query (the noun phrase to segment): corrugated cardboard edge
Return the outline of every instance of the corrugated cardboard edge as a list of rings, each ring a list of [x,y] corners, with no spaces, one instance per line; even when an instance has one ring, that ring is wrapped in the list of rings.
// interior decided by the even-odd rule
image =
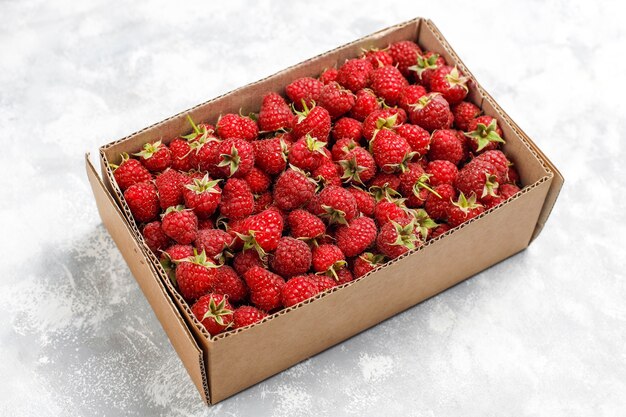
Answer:
[[[438,36],[441,43],[447,47],[457,62],[461,64],[462,68],[470,77],[480,92],[484,99],[488,100],[493,109],[506,119],[516,132],[531,148],[539,157],[553,175],[553,179],[534,231],[529,242],[533,241],[538,237],[551,213],[564,183],[564,178],[560,172],[548,157],[540,149],[534,142],[502,108],[491,95],[487,92],[466,67],[432,20],[428,19],[424,19],[424,24]],[[481,102],[481,109],[483,107]]]
[[[162,326],[175,350],[181,359],[191,378],[206,403],[210,403],[210,396],[203,353],[190,332],[188,327],[180,315],[178,310],[171,300],[165,288],[159,280],[154,279],[156,272],[135,240],[132,232],[119,208],[109,193],[89,158],[89,154],[85,154],[85,161],[87,174],[102,221],[124,257],[141,289]],[[121,250],[124,246],[129,250]]]

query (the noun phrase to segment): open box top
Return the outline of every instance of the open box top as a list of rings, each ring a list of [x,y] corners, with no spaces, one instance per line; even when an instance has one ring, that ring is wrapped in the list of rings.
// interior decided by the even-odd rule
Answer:
[[[194,107],[100,149],[103,182],[90,165],[88,170],[94,189],[101,188],[96,198],[115,207],[104,214],[118,225],[111,233],[120,248],[198,388],[207,402],[214,403],[389,317],[524,248],[537,237],[549,215],[563,183],[563,178],[554,166],[527,136],[480,86],[431,21],[419,18],[383,30],[293,66],[271,76]],[[186,118],[188,114],[196,121],[215,121],[221,114],[258,112],[263,95],[271,90],[283,94],[284,87],[294,79],[306,76],[317,77],[323,69],[336,66],[358,55],[362,47],[384,47],[393,42],[415,39],[422,48],[439,53],[470,77],[468,99],[480,107],[486,114],[496,117],[506,140],[504,151],[518,166],[524,189],[510,201],[455,229],[361,278],[270,316],[260,323],[250,327],[211,337],[193,315],[188,304],[175,289],[155,256],[147,247],[108,165],[119,162],[121,152],[134,153],[145,143],[161,140],[165,143],[191,130]],[[374,294],[381,290],[377,285],[381,274],[394,274],[405,285],[389,296],[393,300],[386,309],[370,315],[362,310],[362,302],[345,305],[358,292],[360,299],[367,299],[367,293]],[[423,267],[421,272],[422,285],[413,283],[406,266],[421,256],[436,260],[437,252],[463,249],[466,256],[444,269],[447,274]],[[515,209],[516,225],[507,225],[506,236],[511,237],[501,243],[487,256],[476,254],[463,235],[499,230]],[[254,362],[232,361],[245,356],[251,342],[270,352],[281,352],[279,357]],[[314,323],[338,308],[346,310],[350,320],[337,320],[322,334]],[[234,370],[245,371],[245,376],[236,371],[238,378],[226,378],[226,374]],[[295,320],[304,324],[294,331],[292,324]],[[292,344],[288,350],[284,348],[285,337]],[[137,262],[144,267],[132,269]]]

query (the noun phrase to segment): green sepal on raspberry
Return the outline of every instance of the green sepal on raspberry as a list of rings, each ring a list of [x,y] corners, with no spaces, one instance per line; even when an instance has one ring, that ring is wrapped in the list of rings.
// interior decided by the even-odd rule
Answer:
[[[424,173],[418,179],[413,186],[413,193],[416,197],[420,197],[422,189],[425,189],[439,198],[442,196],[434,190],[429,184],[430,176],[432,175]]]
[[[479,152],[492,142],[505,143],[504,139],[497,133],[497,123],[496,119],[492,119],[488,126],[482,123],[478,123],[475,131],[469,132],[465,132],[464,135],[476,141],[477,145],[477,151]]]
[[[306,146],[309,151],[320,154],[326,156],[326,155],[323,150],[326,146],[326,142],[321,141],[316,138],[312,137],[310,134],[306,134],[305,139]]]
[[[499,188],[499,184],[497,180],[497,175],[485,172],[486,180],[481,197],[479,198],[484,198],[487,196],[498,197],[498,195],[495,191]]]
[[[208,309],[203,316],[201,321],[202,321],[208,318],[213,318],[218,325],[228,327],[233,323],[224,324],[223,316],[233,315],[233,310],[228,309],[226,306],[227,300],[227,296],[224,296],[219,303],[215,303],[215,298],[211,297],[208,307]]]
[[[303,110],[301,111],[297,110],[293,103],[291,105],[293,112],[296,114],[297,118],[297,123],[299,123],[304,120],[315,107],[316,105],[315,101],[311,100],[311,107],[309,108],[305,99],[301,99],[301,102]]]
[[[142,151],[132,154],[135,156],[142,157],[146,159],[148,159],[152,157],[160,148],[162,146],[162,142],[160,140],[153,143],[147,143],[143,145]]]
[[[458,86],[467,92],[469,91],[467,84],[469,78],[461,75],[456,65],[445,77],[451,87]]]
[[[389,167],[390,168],[394,171],[399,171],[403,173],[408,171],[408,165],[418,153],[416,152],[410,152],[406,154],[405,154],[400,163],[394,164],[385,164],[385,167]]]
[[[453,200],[452,204],[460,209],[463,213],[467,214],[472,209],[477,208],[481,206],[477,201],[477,196],[473,192],[468,199],[462,192],[461,192],[457,201],[455,203]]]
[[[255,237],[255,230],[249,230],[247,234],[243,234],[236,232],[237,237],[243,241],[243,251],[253,249],[257,252],[259,257],[262,261],[267,262],[267,253],[257,241]]]
[[[193,256],[191,256],[177,260],[171,261],[177,264],[184,262],[192,263],[203,266],[207,268],[217,268],[221,265],[216,264],[211,260],[207,256],[205,251],[203,249],[199,254],[196,248],[194,248],[194,252]]]
[[[390,220],[390,222],[393,226],[397,234],[397,238],[395,242],[391,243],[391,245],[399,246],[403,246],[409,250],[415,249],[418,245],[419,240],[415,233],[415,228],[416,224],[413,220],[409,222],[404,226],[394,220]]]
[[[342,180],[347,183],[351,182],[355,182],[362,185],[365,185],[361,179],[360,176],[361,173],[367,170],[367,167],[359,166],[355,156],[352,156],[351,158],[338,161],[339,164],[343,170],[343,174],[341,177]]]
[[[343,211],[332,207],[327,205],[321,205],[324,212],[321,216],[327,219],[330,224],[342,224],[347,225],[348,223],[346,219],[346,213]]]
[[[206,192],[211,193],[220,193],[221,191],[215,188],[221,181],[221,179],[215,180],[210,180],[208,174],[205,174],[203,178],[194,178],[192,184],[186,184],[184,187],[196,193],[197,194],[201,194]]]
[[[428,57],[422,55],[418,55],[417,60],[417,64],[407,68],[411,71],[415,71],[420,79],[422,78],[422,73],[428,69],[434,70],[438,68],[437,63],[438,58],[439,60],[439,54],[433,54]]]
[[[399,192],[394,189],[390,187],[388,183],[386,183],[382,186],[372,186],[368,189],[377,202],[384,200],[392,201],[395,200],[400,200],[402,196]]]
[[[424,209],[417,209],[414,216],[415,218],[414,223],[415,221],[415,226],[421,235],[424,240],[428,237],[429,233],[429,229],[430,230],[435,228],[440,225],[433,220],[432,220],[428,214]]]
[[[218,167],[228,167],[229,172],[229,176],[234,175],[238,170],[240,165],[241,159],[238,150],[234,144],[230,149],[230,153],[225,153],[220,155],[222,160],[219,162]]]

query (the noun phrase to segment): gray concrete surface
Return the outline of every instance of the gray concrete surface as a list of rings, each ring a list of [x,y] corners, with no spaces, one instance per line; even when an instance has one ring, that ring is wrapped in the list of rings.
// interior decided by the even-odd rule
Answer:
[[[625,159],[624,12],[621,2],[498,2],[303,2],[235,1],[159,2],[2,0],[0,4],[0,269],[0,416],[137,416],[172,415],[287,416],[324,415],[389,416],[619,416],[626,411]],[[101,225],[84,173],[82,155],[87,151],[217,95],[363,35],[419,15],[433,18],[474,74],[559,167],[568,181],[544,233],[529,249],[441,295],[213,407],[205,407],[109,235]]]

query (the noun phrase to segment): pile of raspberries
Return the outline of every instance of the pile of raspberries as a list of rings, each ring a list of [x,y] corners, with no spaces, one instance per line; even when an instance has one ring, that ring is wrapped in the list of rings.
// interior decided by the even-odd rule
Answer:
[[[423,50],[413,41],[399,41],[383,49],[372,49],[336,68],[327,69],[316,78],[298,78],[284,88],[284,96],[270,91],[264,96],[258,115],[223,114],[214,125],[189,121],[194,131],[165,143],[147,143],[133,158],[123,153],[120,166],[112,166],[116,180],[149,248],[159,257],[181,295],[192,305],[191,310],[211,335],[255,324],[271,313],[296,304],[362,276],[510,198],[520,190],[518,173],[500,148],[504,142],[498,122],[466,99],[469,79],[437,53]]]

